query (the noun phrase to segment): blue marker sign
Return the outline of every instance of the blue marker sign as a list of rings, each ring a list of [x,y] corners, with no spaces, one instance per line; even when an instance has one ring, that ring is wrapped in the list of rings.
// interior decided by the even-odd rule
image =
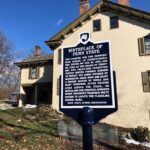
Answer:
[[[84,107],[88,107],[97,109],[112,108],[112,109],[116,107],[115,101],[114,88],[113,74],[111,61],[111,49],[110,42],[108,41],[104,41],[96,43],[91,41],[89,33],[84,33],[80,35],[80,43],[75,46],[74,46],[63,48],[63,59],[62,70],[61,89],[62,93],[61,94],[61,103],[60,105],[61,109],[80,109]]]

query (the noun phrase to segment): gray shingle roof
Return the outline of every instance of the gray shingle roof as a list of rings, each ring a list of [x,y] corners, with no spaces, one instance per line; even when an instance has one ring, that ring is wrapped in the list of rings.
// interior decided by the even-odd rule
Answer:
[[[27,58],[20,62],[16,62],[15,64],[20,67],[21,66],[35,64],[37,64],[49,62],[53,62],[53,55],[47,54],[46,55],[34,56]]]

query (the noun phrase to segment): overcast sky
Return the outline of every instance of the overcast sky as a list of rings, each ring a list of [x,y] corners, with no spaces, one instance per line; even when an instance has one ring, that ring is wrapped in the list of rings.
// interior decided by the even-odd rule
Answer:
[[[4,32],[9,39],[15,44],[17,50],[21,49],[22,50],[28,50],[33,49],[35,45],[39,45],[43,49],[48,52],[50,52],[49,48],[48,48],[44,42],[54,35],[79,16],[79,0],[0,0],[0,30]],[[130,0],[131,5],[136,8],[150,12],[150,0]],[[91,6],[92,6],[99,2],[99,0],[90,0]]]

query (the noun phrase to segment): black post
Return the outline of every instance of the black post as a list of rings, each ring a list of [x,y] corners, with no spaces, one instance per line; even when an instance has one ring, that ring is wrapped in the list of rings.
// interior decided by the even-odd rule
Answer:
[[[93,123],[94,125],[93,118],[93,109],[89,107],[84,107],[82,111],[82,120],[83,136],[83,150],[93,150],[93,143],[92,128]]]

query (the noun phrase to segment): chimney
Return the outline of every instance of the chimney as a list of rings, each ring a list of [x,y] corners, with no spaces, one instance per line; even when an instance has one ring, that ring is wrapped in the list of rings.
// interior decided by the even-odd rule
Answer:
[[[80,0],[80,15],[81,15],[86,12],[86,11],[90,9],[90,5],[89,0]]]
[[[42,49],[38,46],[35,46],[35,56],[40,56],[41,50]]]
[[[122,5],[129,6],[130,6],[130,4],[129,0],[118,0],[118,3]]]

